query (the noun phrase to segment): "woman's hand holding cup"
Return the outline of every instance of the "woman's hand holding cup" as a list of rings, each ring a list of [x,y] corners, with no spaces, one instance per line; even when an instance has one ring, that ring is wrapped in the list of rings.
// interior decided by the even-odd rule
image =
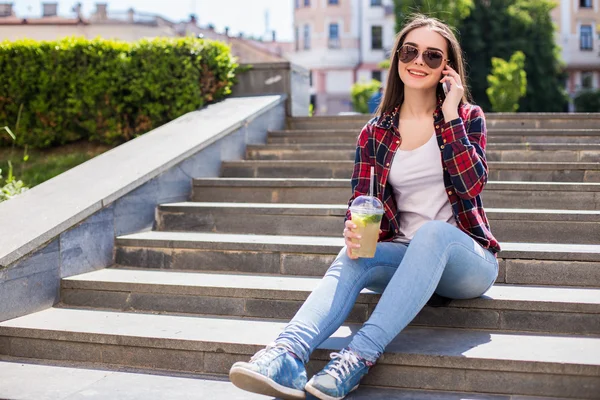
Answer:
[[[350,220],[345,221],[345,229],[343,230],[343,234],[345,241],[346,248],[348,257],[351,259],[358,259],[359,257],[352,254],[351,250],[354,248],[360,248],[360,244],[352,242],[352,238],[359,240],[362,236],[352,231],[358,227]],[[382,231],[380,228],[379,232],[381,235]]]
[[[357,249],[360,248],[360,244],[352,242],[352,239],[360,239],[362,236],[352,231],[358,227],[350,220],[345,220],[345,227],[343,233],[344,238],[347,251],[347,254],[350,259],[358,259],[358,256],[352,254],[352,249],[355,248]]]

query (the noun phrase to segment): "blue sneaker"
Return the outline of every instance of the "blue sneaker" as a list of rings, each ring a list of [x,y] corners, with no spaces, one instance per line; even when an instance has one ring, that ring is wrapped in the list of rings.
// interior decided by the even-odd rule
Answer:
[[[358,388],[360,380],[368,373],[371,364],[360,358],[353,352],[347,348],[338,353],[331,353],[332,360],[326,365],[324,369],[312,377],[305,387],[306,391],[318,398],[322,400],[341,400],[354,390]]]
[[[237,362],[230,368],[229,377],[232,383],[239,388],[250,392],[292,400],[303,400],[307,396],[304,390],[307,380],[306,371],[303,362],[291,355],[287,348],[273,343],[255,354],[249,362]]]

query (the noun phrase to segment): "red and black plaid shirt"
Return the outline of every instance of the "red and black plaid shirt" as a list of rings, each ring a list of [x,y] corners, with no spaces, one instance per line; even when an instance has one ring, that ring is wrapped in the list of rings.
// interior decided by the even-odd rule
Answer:
[[[491,232],[488,220],[484,211],[480,195],[487,181],[488,173],[485,151],[487,138],[484,114],[480,107],[463,103],[459,108],[459,118],[445,123],[441,109],[442,102],[439,98],[436,110],[433,115],[434,125],[442,160],[444,184],[458,227],[487,249],[495,253],[500,252],[500,245]],[[358,196],[368,194],[369,190],[370,167],[374,165],[376,180],[373,193],[384,203],[384,214],[381,224],[380,241],[391,241],[399,232],[399,224],[400,218],[392,188],[387,183],[389,173],[394,156],[402,141],[398,128],[399,108],[394,111],[369,120],[358,137],[353,175],[351,181],[353,193],[348,205]],[[347,218],[352,217],[348,208]]]

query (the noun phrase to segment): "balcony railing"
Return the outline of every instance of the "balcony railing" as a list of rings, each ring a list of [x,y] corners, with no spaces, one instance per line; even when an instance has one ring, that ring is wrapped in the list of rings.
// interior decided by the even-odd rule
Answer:
[[[329,38],[328,41],[328,48],[333,49],[337,49],[341,48],[341,42],[339,38]]]

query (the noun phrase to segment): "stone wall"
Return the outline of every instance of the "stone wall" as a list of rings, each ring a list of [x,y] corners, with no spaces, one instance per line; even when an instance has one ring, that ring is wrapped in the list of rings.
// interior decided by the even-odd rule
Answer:
[[[60,175],[11,200],[0,204],[0,322],[50,307],[58,301],[60,282],[62,278],[107,267],[113,264],[115,236],[153,229],[155,209],[158,204],[188,200],[191,194],[192,177],[219,177],[222,161],[243,159],[246,145],[264,143],[268,130],[282,129],[286,123],[285,94],[250,98],[231,98],[198,111],[189,113],[136,139],[122,145]]]
[[[284,93],[288,94],[288,98],[286,106],[286,111],[288,116],[308,116],[310,97],[310,92],[309,71],[299,66],[286,62],[278,63],[241,64],[241,68],[242,72],[238,73],[238,82],[233,89],[233,96],[248,96],[261,95],[280,94]]]

